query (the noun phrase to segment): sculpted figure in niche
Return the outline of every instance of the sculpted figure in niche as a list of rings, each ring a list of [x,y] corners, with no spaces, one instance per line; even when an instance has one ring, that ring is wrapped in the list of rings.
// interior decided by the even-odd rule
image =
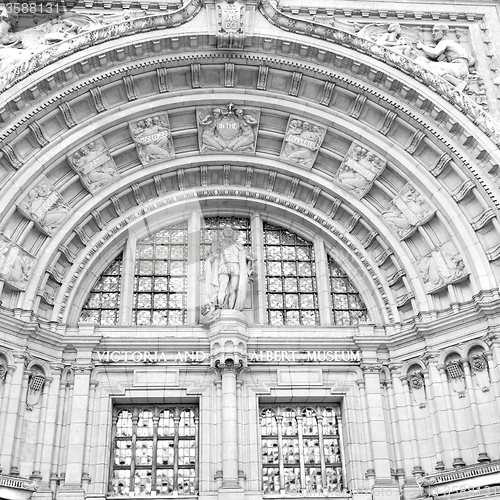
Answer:
[[[41,226],[47,233],[52,234],[62,223],[69,212],[69,208],[62,201],[58,193],[48,183],[43,183],[34,187],[29,193],[27,198],[20,205],[21,210]]]
[[[378,44],[389,48],[409,58],[412,48],[408,41],[402,36],[402,29],[400,23],[391,23],[387,28],[387,32],[382,34],[377,37],[376,42]]]
[[[213,242],[205,264],[205,291],[206,303],[203,312],[205,316],[213,315],[217,309],[224,309],[243,310],[246,295],[247,285],[252,274],[253,266],[253,258],[237,239],[237,232],[228,226],[218,232],[217,239]]]
[[[432,29],[432,36],[436,45],[434,47],[417,42],[417,48],[423,51],[425,56],[416,57],[415,62],[422,65],[428,70],[444,79],[456,87],[457,90],[463,91],[467,84],[467,78],[469,75],[469,67],[474,65],[474,60],[461,45],[454,41],[445,38],[449,31],[449,26],[445,24],[435,24]],[[442,56],[443,60],[438,60]]]

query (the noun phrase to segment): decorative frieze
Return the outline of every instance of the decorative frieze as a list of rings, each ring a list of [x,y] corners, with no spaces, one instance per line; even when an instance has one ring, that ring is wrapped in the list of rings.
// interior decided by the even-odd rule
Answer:
[[[63,198],[46,178],[42,176],[41,180],[29,191],[27,196],[22,199],[18,205],[19,211],[27,218],[34,221],[40,231],[50,236],[60,227],[70,212],[70,207],[65,203]]]
[[[443,290],[443,288],[450,284],[458,283],[466,279],[469,274],[458,250],[453,242],[450,240],[437,247],[417,261],[418,268],[421,274],[428,293],[437,293]]]
[[[154,115],[137,120],[129,123],[129,126],[132,138],[135,144],[140,161],[145,166],[154,164],[163,161],[174,158],[175,154],[173,141],[168,117],[166,113]]]
[[[386,161],[359,144],[353,142],[335,176],[335,181],[351,192],[356,198],[362,198],[371,188],[375,180],[380,174],[385,167]]]
[[[200,79],[201,67],[199,63],[194,63],[196,64],[191,64],[191,80],[192,88],[201,88],[201,83]]]
[[[416,191],[414,187],[407,183],[399,194],[395,197],[386,209],[382,213],[382,217],[388,224],[398,235],[402,239],[406,238],[415,232],[417,227],[425,223],[433,217],[436,211],[426,201],[420,193]]]
[[[368,247],[378,235],[378,232],[375,230],[371,230],[371,231],[367,233],[365,237],[361,240],[361,244],[362,244],[364,248],[368,248]]]
[[[119,174],[113,159],[108,150],[103,138],[97,137],[90,141],[76,151],[67,156],[69,163],[80,177],[85,187],[93,194],[110,184],[119,178]]]
[[[300,181],[297,177],[292,177],[290,185],[288,195],[290,198],[294,198],[296,193],[297,188]]]
[[[35,264],[36,259],[27,252],[21,247],[0,233],[0,278],[17,289],[24,290],[28,282],[29,276]]]
[[[452,196],[453,198],[457,203],[463,200],[472,190],[475,186],[474,182],[470,179],[466,179],[453,191]]]
[[[308,168],[312,168],[326,133],[326,129],[309,121],[303,121],[300,117],[291,115],[289,118],[280,154],[280,159],[290,163]]]
[[[211,108],[201,108],[197,110],[198,135],[200,152],[205,153],[219,153],[222,151],[226,151],[251,154],[255,152],[258,128],[260,117],[260,110],[253,108],[242,108],[230,103],[224,108],[223,107]]]
[[[473,220],[472,220],[471,224],[474,230],[478,231],[485,227],[491,220],[495,218],[495,214],[491,208],[487,208]]]

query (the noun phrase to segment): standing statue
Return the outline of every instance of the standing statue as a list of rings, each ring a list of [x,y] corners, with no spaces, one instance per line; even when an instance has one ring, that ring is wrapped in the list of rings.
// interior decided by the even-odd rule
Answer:
[[[432,29],[432,38],[438,44],[434,47],[417,42],[417,48],[423,51],[426,56],[421,56],[415,59],[415,62],[423,66],[431,72],[441,77],[456,87],[457,91],[463,91],[467,84],[467,79],[469,75],[469,67],[474,65],[475,62],[471,55],[467,53],[463,47],[455,41],[444,39],[449,31],[449,26],[445,24],[435,24]],[[441,56],[445,57],[443,61],[437,59]]]
[[[238,240],[236,231],[230,227],[226,227],[217,233],[217,239],[212,242],[211,248],[205,264],[205,304],[202,311],[205,318],[210,319],[214,317],[217,309],[224,309],[243,310],[248,283],[253,271],[253,258]]]

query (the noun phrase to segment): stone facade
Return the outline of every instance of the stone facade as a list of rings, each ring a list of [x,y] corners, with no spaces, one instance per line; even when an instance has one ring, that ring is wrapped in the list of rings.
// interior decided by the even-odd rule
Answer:
[[[310,6],[300,0],[197,0],[151,3],[92,1],[61,5],[7,4],[0,18],[0,425],[0,497],[69,500],[156,496],[236,500],[307,497],[374,498],[500,498],[500,307],[499,60],[500,15],[495,5],[483,2],[437,4],[394,1],[384,4],[321,0]],[[233,235],[216,236],[229,227]]]

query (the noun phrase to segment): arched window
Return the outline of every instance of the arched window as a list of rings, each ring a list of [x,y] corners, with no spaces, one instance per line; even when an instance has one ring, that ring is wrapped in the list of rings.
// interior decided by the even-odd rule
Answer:
[[[313,244],[301,238],[290,231],[268,224],[264,224],[264,252],[266,283],[268,324],[273,325],[314,325],[319,324],[319,313],[317,293],[315,263]]]
[[[138,325],[181,325],[186,323],[187,270],[188,234],[187,224],[183,223],[161,230],[150,237],[137,242],[134,283],[133,302],[133,322]]]
[[[122,268],[122,255],[121,253],[103,273],[93,287],[81,312],[80,320],[85,321],[94,322],[101,325],[118,325]]]

